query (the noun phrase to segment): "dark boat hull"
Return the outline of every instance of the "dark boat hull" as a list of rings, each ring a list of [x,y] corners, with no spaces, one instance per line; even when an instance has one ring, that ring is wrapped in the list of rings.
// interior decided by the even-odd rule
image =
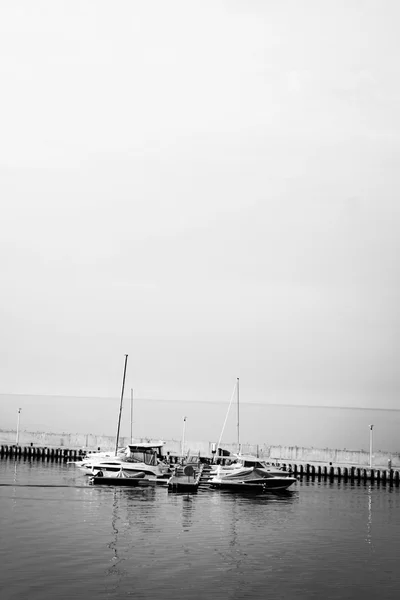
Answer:
[[[234,491],[238,491],[243,490],[263,492],[264,491],[283,491],[287,489],[296,482],[296,479],[287,477],[279,478],[275,478],[271,477],[271,478],[249,481],[231,480],[228,477],[226,480],[214,481],[210,482],[210,487],[218,489],[228,489]]]
[[[131,478],[125,477],[127,478],[115,477],[92,477],[90,481],[90,485],[114,486],[122,486],[137,487],[143,484],[144,479],[136,478]]]
[[[197,492],[198,488],[198,484],[177,482],[179,483],[169,484],[168,486],[168,490],[172,492],[178,492],[189,493],[189,492],[193,493]]]
[[[136,476],[119,477],[105,476],[101,477],[97,476],[91,477],[88,484],[99,486],[118,486],[131,487],[166,486],[168,485],[168,478],[147,477],[144,473],[141,473]]]

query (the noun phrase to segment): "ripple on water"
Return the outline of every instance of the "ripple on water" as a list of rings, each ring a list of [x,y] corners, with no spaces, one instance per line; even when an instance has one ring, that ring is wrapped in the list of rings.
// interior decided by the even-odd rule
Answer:
[[[202,490],[196,495],[170,494],[166,489],[154,488],[107,489],[90,487],[78,469],[63,464],[31,463],[5,460],[0,462],[0,482],[8,484],[0,487],[0,525],[1,529],[0,562],[2,573],[2,600],[25,598],[43,600],[58,598],[194,598],[297,598],[397,598],[400,578],[397,566],[397,556],[400,550],[400,495],[398,489],[381,486],[298,482],[291,492],[283,494],[235,494],[222,491]]]

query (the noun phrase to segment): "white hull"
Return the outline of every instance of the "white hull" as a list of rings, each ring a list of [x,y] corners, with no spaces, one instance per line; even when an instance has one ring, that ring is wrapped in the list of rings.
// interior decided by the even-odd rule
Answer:
[[[210,480],[211,487],[235,490],[256,490],[260,491],[273,490],[284,490],[288,488],[297,481],[296,478],[285,472],[277,469],[270,470],[255,457],[246,456],[228,468],[219,467],[214,475]]]
[[[128,474],[131,474],[144,472],[146,476],[158,477],[162,477],[167,475],[170,470],[166,467],[164,468],[159,465],[149,465],[143,462],[138,462],[132,463],[124,461],[117,462],[111,463],[105,462],[101,462],[93,466],[90,472],[91,475],[94,475],[100,471],[102,471],[104,476],[114,477],[122,470]]]

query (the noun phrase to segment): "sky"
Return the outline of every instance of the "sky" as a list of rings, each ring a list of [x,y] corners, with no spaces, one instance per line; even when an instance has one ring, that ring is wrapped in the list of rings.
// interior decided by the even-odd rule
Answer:
[[[202,1],[43,1],[3,0],[0,9],[0,210],[0,394],[119,398],[125,354],[129,354],[126,383],[139,397],[184,402],[228,402],[236,377],[240,377],[242,402],[399,409],[399,246],[400,215],[398,166],[400,154],[399,4],[395,1]],[[0,421],[13,415],[16,407],[0,399]]]

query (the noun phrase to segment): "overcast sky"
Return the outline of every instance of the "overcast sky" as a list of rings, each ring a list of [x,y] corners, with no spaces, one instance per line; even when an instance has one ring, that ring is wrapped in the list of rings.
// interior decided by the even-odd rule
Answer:
[[[398,33],[400,4],[396,1],[272,1],[59,1],[2,0],[0,8],[0,276],[0,393],[119,397],[125,353],[129,354],[127,384],[139,397],[228,402],[236,377],[241,377],[242,401],[397,408],[400,385],[399,352],[399,259],[400,39]]]

